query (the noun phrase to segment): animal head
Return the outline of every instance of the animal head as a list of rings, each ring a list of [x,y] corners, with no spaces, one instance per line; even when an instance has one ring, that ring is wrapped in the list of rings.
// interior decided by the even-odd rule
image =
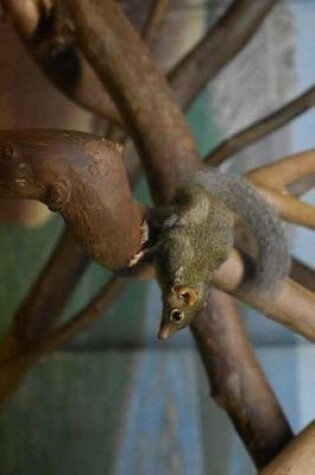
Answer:
[[[195,288],[187,286],[179,286],[177,287],[173,287],[163,295],[163,311],[162,318],[158,335],[159,339],[165,340],[172,336],[176,332],[184,328],[192,322],[197,312],[205,301],[207,293],[205,291],[203,287]]]

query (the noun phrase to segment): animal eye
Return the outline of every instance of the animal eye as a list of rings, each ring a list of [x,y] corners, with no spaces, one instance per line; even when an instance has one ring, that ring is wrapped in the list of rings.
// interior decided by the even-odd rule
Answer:
[[[184,316],[184,312],[181,311],[177,309],[173,309],[170,313],[170,320],[175,323],[179,323],[183,320]]]

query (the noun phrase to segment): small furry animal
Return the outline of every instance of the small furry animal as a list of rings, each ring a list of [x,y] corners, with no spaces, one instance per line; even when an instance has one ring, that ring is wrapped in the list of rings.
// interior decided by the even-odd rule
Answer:
[[[153,256],[156,268],[158,280],[162,291],[163,313],[158,338],[167,339],[174,333],[190,324],[201,307],[206,301],[213,274],[227,258],[234,241],[234,213],[238,214],[246,223],[252,232],[258,245],[258,254],[254,268],[246,275],[242,284],[242,288],[273,294],[278,285],[288,274],[290,261],[286,236],[281,222],[272,208],[264,199],[246,180],[236,176],[210,170],[205,168],[196,173],[193,179],[178,187],[171,202],[166,206],[153,210],[148,219],[150,232],[149,255]]]

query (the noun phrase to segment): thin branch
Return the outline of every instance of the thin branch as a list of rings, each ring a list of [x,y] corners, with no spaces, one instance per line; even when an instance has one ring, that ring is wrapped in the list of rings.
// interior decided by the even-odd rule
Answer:
[[[306,151],[289,156],[270,164],[255,168],[256,169],[250,171],[245,175],[252,183],[266,187],[278,191],[282,191],[289,185],[314,174],[315,172],[315,149],[311,149]]]
[[[300,180],[294,182],[287,186],[289,193],[295,196],[302,196],[308,192],[310,190],[315,187],[315,174],[314,174]]]
[[[298,199],[294,197],[287,194],[282,194],[276,191],[265,188],[266,187],[257,186],[256,187],[270,204],[274,207],[281,218],[287,222],[297,225],[306,227],[310,229],[315,229],[315,207],[311,205],[302,202]]]
[[[315,293],[315,270],[307,266],[307,265],[296,259],[293,259],[291,269],[291,278],[297,282],[298,284]]]
[[[225,294],[219,291],[213,291],[208,306],[198,315],[198,319],[192,326],[192,330],[197,343],[201,351],[202,358],[209,380],[212,395],[219,406],[226,410],[235,428],[239,434],[257,467],[261,468],[271,461],[276,454],[285,446],[292,437],[291,429],[272,389],[267,381],[254,353],[238,314],[235,302]]]
[[[12,358],[17,354],[31,346],[41,338],[49,333],[55,322],[61,315],[65,305],[72,293],[76,284],[84,272],[89,262],[86,254],[78,245],[72,236],[70,231],[67,227],[58,241],[54,251],[34,284],[14,316],[13,321],[5,338],[0,345],[0,363]]]
[[[314,175],[315,171],[315,150],[310,150],[301,153],[286,157],[274,163],[257,168],[249,172],[245,175],[261,192],[265,197],[276,209],[281,217],[285,220],[291,223],[304,226],[315,230],[315,207],[300,201],[295,197],[288,194],[288,187],[293,183],[295,183]]]
[[[61,347],[70,339],[74,336],[88,328],[103,315],[127,285],[128,280],[114,276],[105,284],[105,285],[97,295],[84,308],[67,323],[53,332],[38,341],[31,347],[25,349],[21,348],[19,353],[11,361],[22,357],[38,359],[45,354],[49,353]]]
[[[232,4],[207,34],[179,63],[168,75],[169,82],[174,90],[177,100],[182,107],[186,108],[203,88],[226,64],[230,62],[249,41],[256,32],[271,9],[276,4],[276,0],[235,0]]]
[[[149,14],[143,29],[142,35],[145,40],[150,47],[154,46],[157,40],[158,35],[163,24],[170,7],[170,0],[154,0]]]
[[[141,248],[141,225],[143,221],[143,209],[133,200],[121,154],[121,150],[118,146],[90,134],[76,132],[31,130],[27,131],[0,131],[0,196],[4,198],[24,199],[36,199],[45,203],[53,210],[61,214],[86,252],[93,258],[111,269],[118,269],[127,265],[132,256]]]
[[[234,154],[240,151],[247,146],[261,139],[271,133],[277,130],[315,105],[315,86],[313,86],[304,93],[271,114],[259,120],[253,124],[227,139],[220,145],[212,151],[205,157],[205,161],[212,166],[218,166]]]
[[[89,259],[81,247],[77,244],[68,228],[67,227],[59,240],[55,249],[31,290],[20,306],[13,320],[13,332],[16,339],[21,347],[30,345],[49,333],[55,322],[62,314],[65,304],[69,299],[76,285],[89,263]],[[52,285],[54,281],[56,285]]]

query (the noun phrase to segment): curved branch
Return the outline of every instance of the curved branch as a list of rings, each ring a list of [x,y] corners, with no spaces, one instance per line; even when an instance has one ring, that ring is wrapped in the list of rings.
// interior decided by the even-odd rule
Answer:
[[[0,131],[0,196],[4,198],[23,198],[39,200],[46,204],[54,211],[58,211],[69,225],[76,238],[91,257],[111,269],[118,269],[127,265],[130,259],[141,247],[140,227],[143,221],[143,210],[132,198],[124,166],[118,146],[90,134],[61,131],[30,130],[28,131]]]
[[[197,343],[201,351],[202,358],[208,377],[213,398],[227,412],[257,467],[261,468],[271,461],[276,454],[285,446],[292,437],[291,429],[272,389],[266,379],[248,339],[240,318],[234,301],[225,294],[219,291],[213,291],[208,302],[208,306],[203,309],[192,326],[192,330]]]
[[[132,135],[143,162],[151,189],[152,195],[159,203],[168,199],[183,172],[183,162],[187,173],[195,168],[199,159],[195,145],[181,111],[175,103],[165,80],[160,74],[151,59],[150,53],[121,11],[119,6],[116,2],[110,1],[100,3],[83,0],[76,0],[71,3],[71,10],[76,27],[77,39],[83,51],[105,85],[111,92],[117,104],[122,107],[125,120]],[[141,88],[139,88],[139,77],[141,77]],[[177,160],[170,160],[176,154]],[[126,61],[120,61],[123,56]]]
[[[5,7],[17,29],[32,55],[49,79],[64,93],[73,100],[85,108],[118,124],[123,124],[123,119],[98,77],[88,63],[69,38],[69,24],[62,22],[55,32],[52,26],[54,12],[48,9],[40,10],[38,2],[30,0],[26,2],[18,2],[14,0],[2,0]],[[181,106],[185,108],[189,105],[207,82],[230,60],[237,54],[250,39],[276,0],[267,0],[263,2],[259,0],[236,0],[207,34],[173,69],[168,75],[168,79],[176,94]],[[155,19],[148,41],[152,43],[154,39],[154,29],[158,29],[159,24],[167,8],[168,0],[160,0],[153,11]],[[39,30],[41,33],[40,42],[37,34]],[[61,19],[57,11],[57,22]]]
[[[205,161],[212,166],[218,166],[232,155],[235,154],[247,146],[261,139],[267,135],[279,129],[293,119],[314,106],[315,102],[315,86],[313,86],[304,93],[271,114],[259,120],[247,128],[242,130],[226,140],[205,157]]]

